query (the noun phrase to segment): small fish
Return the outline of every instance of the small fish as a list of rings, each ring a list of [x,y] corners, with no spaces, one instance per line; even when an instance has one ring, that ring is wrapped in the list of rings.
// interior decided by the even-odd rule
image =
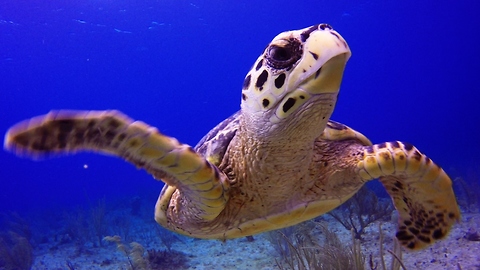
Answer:
[[[113,29],[118,33],[132,34],[131,33],[133,32],[128,31],[124,31],[116,28]]]

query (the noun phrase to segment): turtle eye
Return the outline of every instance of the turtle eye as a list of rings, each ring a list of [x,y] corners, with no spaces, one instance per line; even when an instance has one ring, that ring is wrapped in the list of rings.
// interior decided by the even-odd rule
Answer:
[[[269,66],[276,69],[286,69],[290,67],[300,59],[302,54],[302,50],[300,42],[295,39],[289,40],[282,40],[282,44],[272,44],[267,48],[265,58]]]
[[[288,61],[291,57],[291,52],[290,52],[285,48],[273,45],[273,46],[270,47],[269,51],[269,55],[272,59],[272,60],[280,62]]]

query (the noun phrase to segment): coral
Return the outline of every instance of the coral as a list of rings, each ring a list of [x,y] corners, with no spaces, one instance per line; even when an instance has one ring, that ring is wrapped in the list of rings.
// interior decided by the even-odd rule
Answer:
[[[113,236],[108,236],[103,239],[106,241],[113,242],[117,244],[117,249],[124,253],[129,263],[129,269],[135,270],[160,269],[168,270],[171,269],[184,269],[188,268],[188,261],[187,257],[184,253],[173,250],[148,250],[145,256],[145,250],[143,246],[136,242],[130,243],[130,247],[127,247],[122,241],[120,236],[117,235]]]
[[[65,211],[63,215],[63,219],[65,226],[63,231],[64,235],[60,240],[61,245],[67,238],[74,242],[78,249],[81,250],[85,246],[86,242],[90,240],[92,236],[87,220],[85,218],[85,212],[80,208],[70,211]]]
[[[33,251],[32,247],[27,238],[20,235],[12,231],[8,231],[7,233],[2,233],[0,236],[0,269],[11,269],[26,270],[30,269],[33,263]]]
[[[396,238],[393,239],[394,242],[393,250],[387,250],[392,256],[392,260],[390,264],[390,270],[398,270],[401,268],[406,269],[403,263],[402,258],[403,253],[402,252],[401,246]],[[384,237],[380,222],[378,226],[379,236],[379,240],[380,252],[379,256],[382,267],[381,269],[387,270],[387,268],[384,256]],[[378,268],[377,264],[374,263],[374,259],[372,254],[370,254],[369,259],[369,263],[370,269],[374,270]]]
[[[456,177],[453,181],[453,186],[455,193],[457,196],[457,201],[461,209],[465,212],[479,212],[480,208],[480,195],[476,191],[480,190],[480,185],[472,180],[477,178],[473,176],[471,181],[467,181],[460,177]]]
[[[386,201],[382,201],[370,190],[364,185],[353,197],[338,208],[328,213],[330,215],[348,230],[353,230],[356,239],[360,239],[366,227],[372,223],[380,219],[390,217],[391,214],[394,208],[390,200]]]
[[[270,234],[273,238],[277,240],[276,249],[282,257],[281,261],[276,260],[277,266],[281,269],[296,269],[300,270],[309,269],[364,269],[365,261],[365,257],[361,252],[359,240],[352,237],[352,244],[349,246],[342,244],[335,234],[329,230],[326,226],[319,223],[313,224],[321,231],[324,236],[324,240],[322,244],[308,232],[303,230],[314,223],[307,223],[301,225],[298,231],[296,228],[276,231]],[[277,237],[272,235],[277,233]]]
[[[29,225],[16,213],[8,214],[1,213],[0,218],[0,269],[16,269],[21,270],[26,269],[30,269],[33,263],[34,258],[32,245],[30,244],[31,233]]]
[[[379,224],[379,239],[380,253],[377,258],[370,254],[368,262],[361,248],[360,240],[355,238],[355,235],[352,230],[350,245],[341,242],[335,233],[329,230],[326,224],[315,221],[309,221],[293,227],[271,232],[267,234],[281,258],[281,260],[275,260],[279,269],[285,269],[306,270],[310,269],[329,270],[341,270],[345,269],[358,270],[369,269],[373,270],[380,269],[385,270],[389,269],[393,270],[406,269],[402,261],[402,252],[401,247],[397,240],[393,239],[394,243],[393,250],[386,250],[393,257],[388,268],[384,258],[384,244],[383,232]],[[322,240],[313,235],[321,235]]]
[[[172,245],[176,242],[181,241],[179,237],[175,234],[170,231],[169,231],[157,224],[155,226],[157,235],[161,240],[164,245],[167,249],[168,251],[172,251],[171,250]]]
[[[149,269],[151,268],[147,268],[148,263],[143,256],[144,256],[145,251],[144,247],[140,244],[136,242],[131,242],[130,244],[130,248],[129,255],[131,258],[131,264],[135,266],[134,270],[135,269]]]
[[[125,241],[129,241],[131,237],[130,233],[131,233],[132,226],[132,222],[130,218],[126,213],[121,213],[123,214],[118,215],[115,217],[110,219],[110,230],[114,232],[113,233],[121,236]]]
[[[94,234],[97,238],[97,242],[99,246],[101,246],[103,237],[107,234],[107,230],[106,215],[106,204],[105,199],[103,199],[99,201],[97,206],[91,208],[91,218],[92,226],[94,233]]]
[[[469,241],[480,241],[480,233],[474,228],[469,228],[468,232],[465,234],[464,238]]]
[[[155,250],[151,249],[147,251],[147,256],[146,258],[148,262],[149,269],[162,269],[166,270],[183,269],[188,269],[188,261],[187,256],[183,253],[178,251],[172,250],[171,251],[165,250]]]
[[[134,270],[136,269],[140,270],[141,269],[146,269],[142,260],[139,265],[139,260],[143,258],[144,249],[140,244],[136,245],[137,243],[134,244],[132,249],[128,248],[122,241],[120,236],[116,235],[114,236],[108,236],[104,237],[103,241],[113,242],[117,245],[117,249],[123,253],[125,254],[129,263],[130,269]]]
[[[8,231],[12,231],[24,237],[29,240],[30,240],[32,235],[31,230],[29,225],[19,214],[15,213],[11,213],[7,214],[5,213],[0,213],[0,230]]]

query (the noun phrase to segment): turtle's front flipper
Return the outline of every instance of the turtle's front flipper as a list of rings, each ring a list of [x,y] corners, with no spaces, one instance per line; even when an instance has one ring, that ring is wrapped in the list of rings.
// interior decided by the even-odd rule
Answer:
[[[364,147],[363,157],[357,166],[358,173],[365,180],[379,178],[391,197],[399,214],[399,227],[396,236],[402,245],[411,249],[420,249],[446,236],[454,223],[460,219],[460,212],[452,188],[452,181],[442,169],[426,156],[418,151],[415,147],[409,144],[400,142],[390,142]]]
[[[7,132],[4,144],[5,148],[21,156],[36,158],[53,154],[72,153],[79,151],[93,151],[110,154],[121,157],[140,168],[144,168],[158,179],[162,178],[168,185],[178,188],[192,203],[192,211],[197,218],[204,220],[214,219],[223,209],[228,199],[227,190],[229,186],[226,176],[201,156],[196,153],[190,146],[180,143],[175,139],[161,134],[154,128],[149,126],[142,122],[134,121],[117,111],[57,111],[17,124]]]

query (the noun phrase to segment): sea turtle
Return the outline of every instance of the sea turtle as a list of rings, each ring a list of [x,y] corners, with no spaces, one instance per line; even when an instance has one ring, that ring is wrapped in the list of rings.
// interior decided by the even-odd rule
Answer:
[[[445,236],[460,215],[449,177],[440,167],[410,144],[396,141],[373,145],[364,135],[342,124],[329,120],[336,102],[345,65],[351,54],[346,41],[327,24],[320,24],[299,30],[284,32],[276,36],[255,62],[245,78],[241,95],[241,110],[217,125],[193,148],[163,134],[143,122],[134,121],[117,111],[57,111],[19,123],[8,131],[5,138],[5,148],[21,156],[36,158],[58,153],[70,153],[86,150],[116,155],[143,169],[165,183],[155,207],[155,220],[172,231],[197,238],[226,239],[241,237],[290,226],[323,214],[342,204],[358,191],[365,182],[378,178],[390,195],[399,214],[397,237],[402,245],[411,249],[421,248]]]

